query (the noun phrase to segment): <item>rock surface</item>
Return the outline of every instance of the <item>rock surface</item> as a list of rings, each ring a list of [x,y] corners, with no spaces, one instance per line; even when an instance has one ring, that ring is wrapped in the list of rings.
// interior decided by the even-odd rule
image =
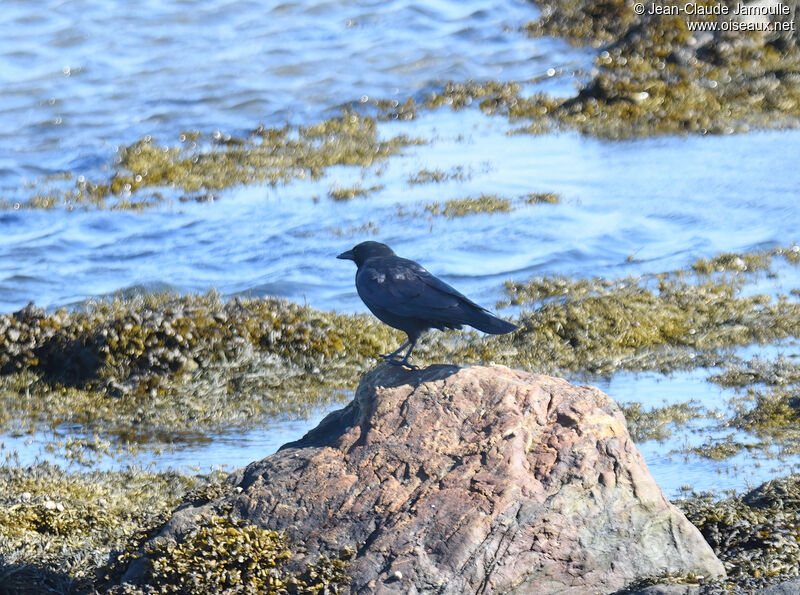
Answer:
[[[757,595],[800,595],[800,579],[795,579],[787,581],[778,584],[769,586],[759,591]]]
[[[306,548],[306,561],[314,560],[319,553],[335,553],[348,546],[358,547],[350,568],[352,593],[610,593],[629,586],[636,578],[674,573],[721,576],[725,570],[694,526],[662,494],[629,436],[621,410],[599,390],[499,366],[463,368],[436,365],[415,372],[384,364],[364,377],[351,404],[331,414],[301,440],[284,446],[280,451],[231,475],[231,494],[202,506],[187,506],[177,511],[159,536],[179,540],[211,514],[223,509],[264,528],[286,530],[292,542]],[[131,566],[125,579],[136,579],[144,565]]]

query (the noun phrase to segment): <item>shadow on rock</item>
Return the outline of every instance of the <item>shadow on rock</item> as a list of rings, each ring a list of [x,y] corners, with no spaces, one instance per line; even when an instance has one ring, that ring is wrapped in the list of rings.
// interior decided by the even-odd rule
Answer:
[[[357,393],[356,398],[345,408],[332,412],[323,419],[318,426],[310,431],[299,440],[288,443],[280,447],[279,451],[292,448],[316,447],[330,445],[353,427],[368,422],[375,404],[369,400],[359,399]],[[444,379],[460,370],[457,366],[438,364],[415,370],[384,363],[365,375],[361,382],[387,389],[395,388],[405,385],[417,386],[424,382]]]

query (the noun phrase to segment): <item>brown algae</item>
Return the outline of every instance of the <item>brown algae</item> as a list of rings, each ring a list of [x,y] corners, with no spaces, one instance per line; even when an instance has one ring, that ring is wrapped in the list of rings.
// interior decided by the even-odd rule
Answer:
[[[650,440],[665,441],[671,436],[672,431],[670,426],[679,424],[683,426],[693,419],[704,418],[710,416],[700,405],[693,401],[668,405],[644,411],[640,403],[636,402],[619,404],[625,417],[629,433],[635,442],[642,442]]]
[[[466,215],[487,214],[502,212],[507,213],[512,211],[512,204],[509,199],[500,197],[496,195],[484,195],[477,197],[471,197],[460,199],[452,199],[443,203],[439,202],[435,202],[429,203],[424,207],[425,211],[434,216],[442,215],[448,218],[462,217]]]
[[[783,298],[775,299],[765,295],[741,295],[743,282],[735,280],[710,280],[693,282],[676,276],[653,280],[630,278],[612,283],[601,279],[575,281],[575,297],[570,283],[560,279],[551,284],[546,278],[525,283],[506,283],[512,303],[541,305],[534,311],[522,313],[520,320],[524,328],[513,336],[514,343],[524,351],[523,361],[552,362],[556,372],[583,372],[608,375],[620,370],[669,372],[678,369],[690,369],[717,361],[724,350],[737,346],[771,342],[789,337],[797,337],[800,332],[800,304]],[[540,303],[541,296],[560,292],[570,296],[562,300],[550,298]],[[530,332],[539,339],[529,342],[524,336]]]
[[[440,169],[429,170],[423,169],[408,177],[408,183],[410,186],[434,183],[441,183],[452,180],[457,181],[463,181],[470,178],[469,174],[465,174],[463,166],[457,166],[448,171]]]
[[[131,469],[120,471],[78,473],[65,471],[54,465],[42,463],[29,467],[0,467],[0,581],[6,593],[25,592],[32,585],[46,583],[56,592],[80,591],[79,586],[92,582],[95,569],[114,550],[123,551],[128,540],[143,528],[163,522],[164,516],[177,504],[188,489],[203,484],[208,478],[187,476],[170,472],[154,472]]]
[[[472,105],[474,100],[480,100],[480,108],[485,111],[492,111],[493,107],[500,104],[507,104],[515,101],[520,91],[520,84],[513,82],[504,82],[492,80],[477,82],[472,80],[462,83],[448,82],[442,91],[433,93],[426,100],[425,107],[432,109],[445,106],[458,110]]]
[[[351,200],[358,197],[362,198],[379,191],[385,187],[381,185],[376,185],[368,187],[363,187],[359,184],[349,187],[343,187],[337,186],[330,189],[327,196],[332,200],[341,202]]]
[[[724,437],[713,440],[708,440],[701,445],[688,448],[684,451],[700,457],[716,461],[721,461],[737,455],[744,450],[750,450],[759,449],[758,445],[750,443],[744,443],[735,439],[735,435],[731,433]]]
[[[532,35],[559,35],[577,44],[605,45],[595,60],[598,71],[576,96],[553,105],[548,98],[536,97],[510,103],[509,116],[537,119],[546,113],[562,125],[595,135],[613,137],[679,133],[725,133],[746,131],[748,126],[771,127],[797,126],[800,115],[800,78],[797,74],[800,54],[796,36],[735,31],[711,33],[691,33],[687,21],[713,21],[717,17],[694,15],[634,15],[632,4],[616,0],[599,4],[583,0],[560,3],[538,0],[543,17],[527,26]],[[683,7],[678,1],[664,2],[664,8]],[[709,1],[699,5],[712,7],[720,3]],[[731,12],[736,2],[725,1]]]
[[[775,360],[763,359],[757,356],[745,362],[736,361],[729,363],[723,371],[709,378],[709,380],[723,387],[730,387],[739,389],[754,385],[779,386],[796,385],[800,384],[800,362],[779,355]]]
[[[77,451],[106,449],[110,440],[150,442],[225,427],[245,427],[270,416],[300,413],[334,393],[352,388],[364,372],[376,364],[375,354],[397,344],[401,336],[368,316],[323,312],[276,299],[223,301],[216,295],[190,296],[160,294],[92,302],[79,310],[47,313],[32,307],[0,317],[0,422],[3,428],[50,427],[73,422],[96,434],[71,446]],[[536,371],[574,376],[645,370],[670,371],[732,361],[727,351],[737,346],[796,338],[800,332],[800,307],[795,299],[752,294],[748,286],[764,269],[758,266],[724,268],[711,271],[693,269],[619,280],[550,278],[507,284],[508,304],[522,308],[515,320],[523,329],[510,335],[486,338],[473,333],[433,333],[419,346],[418,361],[497,362]],[[4,521],[0,519],[1,572],[69,584],[85,584],[110,551],[131,552],[130,538],[137,529],[155,527],[154,516],[171,509],[188,489],[187,500],[215,500],[227,487],[175,474],[150,474],[138,471],[68,474],[51,465],[5,469],[0,476]],[[294,578],[282,570],[284,553],[293,549],[279,536],[222,516],[182,545],[160,545],[150,577],[165,589],[216,588],[234,574],[255,581],[278,580],[287,585],[315,585],[309,574]],[[797,533],[788,533],[781,517],[762,515],[751,503],[732,505],[750,524],[728,533],[727,517],[708,501],[687,513],[705,534],[715,535],[732,577],[790,573]],[[782,391],[776,413],[784,427],[798,421],[789,391],[795,390],[798,373],[792,358],[731,363],[713,381],[750,390]],[[673,426],[710,414],[689,401],[645,411],[636,403],[623,406],[633,435],[637,440],[666,439]],[[731,440],[703,445],[695,455],[726,456],[752,446]],[[345,581],[346,558],[321,561],[316,576],[336,576]],[[242,548],[242,561],[222,557],[222,548]],[[741,409],[740,427],[757,428],[758,419],[745,417],[748,407]],[[180,582],[183,577],[208,575],[210,583]],[[232,574],[215,575],[203,560],[218,560],[214,567]],[[738,254],[724,262],[764,262]],[[744,546],[748,534],[757,546]],[[767,409],[762,402],[755,409],[763,414]],[[65,568],[63,575],[48,569]]]
[[[732,414],[726,423],[731,427],[747,431],[759,440],[752,447],[767,453],[776,446],[781,454],[800,454],[800,431],[798,427],[800,420],[800,361],[780,355],[772,360],[755,357],[745,362],[734,359],[728,362],[723,371],[710,377],[709,381],[724,387],[733,388],[740,394],[730,400]]]
[[[76,423],[102,441],[156,442],[181,435],[185,440],[213,429],[244,427],[281,415],[300,415],[354,388],[362,374],[376,364],[376,355],[401,342],[401,335],[367,315],[347,315],[321,311],[273,298],[221,300],[216,294],[190,295],[154,294],[126,299],[118,298],[89,303],[83,310],[47,312],[31,307],[0,317],[0,428],[28,431]],[[657,371],[666,373],[729,362],[731,348],[769,343],[800,336],[800,303],[795,299],[749,293],[747,274],[708,276],[679,271],[665,274],[616,280],[549,278],[507,283],[508,304],[522,307],[516,321],[522,328],[511,335],[484,337],[472,332],[430,333],[415,352],[420,363],[446,361],[467,363],[496,362],[544,373],[566,376],[612,375],[620,371]]]
[[[81,207],[139,209],[164,202],[164,193],[175,191],[202,196],[238,185],[261,183],[275,185],[284,184],[296,179],[319,179],[328,167],[339,165],[368,167],[399,153],[406,147],[423,141],[402,135],[385,140],[379,138],[376,120],[350,112],[308,127],[258,128],[245,138],[234,138],[218,133],[205,137],[184,133],[181,146],[162,146],[149,135],[130,145],[121,147],[108,180],[94,183],[81,177],[72,185],[53,186],[49,180],[40,188],[34,187],[31,198],[20,203],[0,198],[0,208],[30,208]]]
[[[561,196],[552,192],[536,192],[534,193],[530,193],[522,197],[526,204],[532,205],[533,204],[557,204],[561,202]]]
[[[141,554],[141,545],[159,528],[180,501],[202,502],[226,492],[222,474],[192,477],[170,472],[150,472],[133,469],[109,472],[68,473],[56,466],[42,463],[32,467],[0,467],[0,581],[4,593],[52,592],[57,593],[173,593],[202,594],[233,589],[237,592],[280,593],[307,593],[334,592],[348,581],[347,568],[355,550],[346,549],[335,557],[321,557],[299,574],[285,570],[285,564],[295,555],[285,535],[221,516],[210,518],[201,528],[187,536],[180,544],[159,539],[146,552],[151,559],[146,586],[110,587],[120,579],[121,570]],[[29,591],[35,584],[43,591]]]
[[[522,205],[555,204],[559,203],[561,199],[559,195],[551,192],[540,192],[526,194],[515,200],[492,194],[483,194],[477,197],[471,197],[452,199],[442,202],[437,201],[426,204],[423,210],[432,216],[443,216],[450,219],[472,215],[483,214],[506,213],[512,212]]]
[[[491,80],[448,83],[419,104],[412,101],[379,103],[385,118],[412,119],[419,110],[446,106],[456,110],[478,105],[484,113],[505,115],[512,121],[528,121],[519,131],[538,134],[560,129],[573,129],[589,135],[611,138],[694,133],[726,134],[749,131],[750,127],[779,128],[800,126],[800,47],[796,34],[765,34],[749,31],[690,32],[687,21],[695,21],[706,27],[717,19],[710,15],[635,15],[632,4],[617,0],[600,3],[578,0],[567,2],[536,0],[542,16],[525,27],[532,36],[550,35],[563,37],[577,45],[588,44],[601,49],[595,58],[596,69],[575,97],[556,97],[540,93],[523,97],[518,83]],[[682,2],[667,0],[663,8],[684,10]],[[736,3],[731,0],[723,0],[731,13]],[[697,6],[712,7],[720,3],[710,0]]]
[[[720,500],[709,494],[696,495],[691,498],[679,500],[675,502],[693,524],[698,527],[706,540],[726,567],[729,581],[723,581],[724,592],[752,592],[755,587],[763,586],[770,577],[800,577],[800,476],[793,475],[769,481],[742,496],[733,496]]]
[[[690,592],[711,595],[748,595],[761,592],[766,587],[777,585],[800,576],[800,526],[798,522],[800,497],[800,475],[790,475],[769,481],[743,495],[730,494],[722,498],[713,493],[692,494],[673,502],[700,531],[726,568],[727,576],[721,579],[710,579],[693,575],[665,575],[652,577],[639,581],[630,588],[632,592],[653,585],[678,584],[697,585]],[[681,588],[674,592],[684,592]],[[779,586],[777,592],[783,592]]]
[[[125,441],[158,441],[179,435],[187,438],[212,428],[249,426],[267,417],[304,414],[310,407],[325,403],[372,366],[372,357],[397,341],[399,334],[365,317],[323,312],[276,299],[231,300],[223,304],[217,295],[183,296],[156,294],[129,299],[114,299],[91,303],[83,311],[49,313],[30,307],[0,318],[0,427],[9,428],[11,423],[49,428],[64,424],[79,424],[86,430]]]
[[[179,543],[162,540],[145,550],[151,564],[146,583],[160,593],[178,593],[188,595],[204,595],[208,593],[238,592],[274,594],[290,593],[303,594],[338,592],[338,586],[345,586],[349,581],[346,569],[355,550],[347,549],[337,558],[320,557],[315,563],[307,565],[306,571],[298,575],[287,570],[286,565],[293,556],[288,539],[284,533],[266,530],[225,516],[212,516]]]

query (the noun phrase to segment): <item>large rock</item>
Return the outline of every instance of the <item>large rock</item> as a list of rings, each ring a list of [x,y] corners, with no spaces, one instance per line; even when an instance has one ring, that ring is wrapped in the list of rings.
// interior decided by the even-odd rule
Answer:
[[[722,576],[725,570],[695,527],[663,496],[628,434],[621,410],[600,390],[498,366],[464,368],[437,365],[415,372],[385,364],[364,377],[351,404],[333,413],[302,439],[232,475],[231,482],[240,489],[205,506],[179,509],[160,534],[177,540],[196,527],[205,514],[222,508],[261,527],[286,530],[292,541],[307,548],[306,561],[357,544],[358,552],[350,568],[353,593],[609,593],[626,587],[638,578],[669,573],[693,573],[704,576]]]

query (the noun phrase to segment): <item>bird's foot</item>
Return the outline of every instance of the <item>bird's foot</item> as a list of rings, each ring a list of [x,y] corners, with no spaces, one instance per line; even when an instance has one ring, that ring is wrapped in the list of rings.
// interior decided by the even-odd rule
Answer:
[[[405,367],[411,370],[419,370],[419,366],[418,366],[407,361],[407,358],[403,358],[397,359],[388,355],[382,354],[378,354],[383,360],[392,365],[401,366]]]
[[[391,364],[404,367],[405,368],[412,371],[416,371],[420,369],[420,367],[419,366],[408,362],[396,361],[390,361]]]

